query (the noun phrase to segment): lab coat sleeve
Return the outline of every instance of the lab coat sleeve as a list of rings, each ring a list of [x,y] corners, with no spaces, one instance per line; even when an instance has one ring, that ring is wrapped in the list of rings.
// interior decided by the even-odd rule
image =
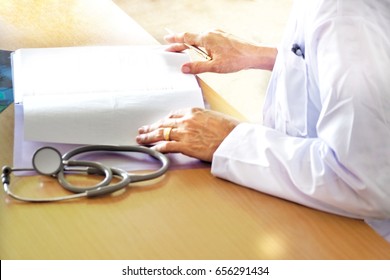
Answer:
[[[368,219],[390,219],[390,108],[388,68],[390,64],[389,53],[389,42],[385,35],[382,40],[378,39],[378,30],[372,30],[372,24],[359,19],[346,18],[332,22],[325,22],[314,31],[313,39],[306,48],[306,58],[313,63],[312,78],[317,81],[322,107],[316,126],[317,138],[294,137],[265,126],[243,123],[236,127],[215,152],[212,164],[212,171],[214,175],[268,194],[296,202],[317,209],[345,216]]]

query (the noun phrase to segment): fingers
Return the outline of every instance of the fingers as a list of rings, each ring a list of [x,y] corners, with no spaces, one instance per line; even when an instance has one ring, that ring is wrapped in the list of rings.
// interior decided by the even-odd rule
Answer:
[[[187,45],[186,47],[183,43],[173,43],[169,45],[168,45],[166,49],[164,50],[171,52],[181,52],[187,49]]]
[[[177,120],[173,118],[168,118],[159,121],[153,124],[149,125],[142,126],[138,131],[140,133],[150,133],[150,132],[158,130],[162,128],[171,127],[177,127]]]
[[[214,63],[215,65],[214,61],[192,61],[194,62],[189,62],[182,65],[181,70],[183,73],[188,74],[198,74],[208,72],[214,72],[215,70]]]
[[[172,141],[168,141],[170,142],[161,142],[152,147],[152,149],[162,153],[180,153],[184,151],[182,150],[185,150],[184,144],[180,142]]]
[[[170,113],[167,117],[152,124],[143,126],[138,129],[139,134],[136,139],[138,144],[152,144],[161,141],[177,141],[180,136],[181,127],[183,122],[187,116],[203,110],[199,108],[185,108],[183,109],[174,111]],[[168,137],[168,132],[167,129],[170,129]]]
[[[192,38],[197,36],[195,34],[183,33],[177,33],[175,34],[170,34],[165,36],[164,39],[171,44],[167,47],[166,51],[176,52],[180,52],[185,50],[189,48],[184,44],[191,44],[191,45],[195,44]]]
[[[198,74],[208,72],[224,73],[233,72],[241,69],[236,62],[237,51],[231,50],[231,47],[224,47],[231,45],[231,38],[227,36],[225,32],[217,30],[214,30],[202,33],[190,33],[190,32],[171,34],[164,37],[171,45],[165,50],[176,52],[180,52],[188,48],[185,44],[204,48],[212,59],[210,60],[197,60],[185,63],[181,66],[181,71],[186,74]]]
[[[204,47],[203,44],[202,38],[203,38],[202,34],[191,33],[185,32],[187,33],[179,33],[166,35],[164,38],[170,45],[165,49],[168,51],[175,52],[179,52],[183,51],[187,49],[191,46]]]
[[[201,34],[186,32],[183,33],[169,34],[164,37],[164,38],[167,42],[172,44],[179,43],[181,44],[186,43],[192,45],[202,46],[201,45]]]
[[[188,110],[184,109],[182,110],[178,110],[171,113],[168,117],[150,125],[146,125],[139,128],[138,131],[139,135],[137,136],[136,140],[138,144],[152,144],[161,141],[173,141],[178,138],[175,136],[178,126],[178,121],[185,115]]]
[[[180,52],[188,49],[188,45],[187,47],[186,44],[190,45],[195,46],[205,47],[203,43],[203,39],[207,33],[192,33],[187,32],[183,33],[179,33],[166,35],[164,38],[170,45],[166,49],[167,51],[176,52]],[[198,74],[206,72],[215,72],[216,66],[217,64],[212,59],[207,61],[194,61],[186,63],[182,65],[181,71],[186,74]]]
[[[168,142],[172,142],[179,138],[177,138],[178,130],[177,128],[167,127],[162,127],[154,130],[141,131],[143,130],[140,129],[140,133],[136,138],[136,140],[138,144],[147,145],[152,144],[163,141]]]

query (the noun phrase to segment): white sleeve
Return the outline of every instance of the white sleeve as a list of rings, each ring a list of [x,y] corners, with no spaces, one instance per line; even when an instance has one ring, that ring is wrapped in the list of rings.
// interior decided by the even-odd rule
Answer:
[[[346,216],[358,218],[372,217],[377,218],[390,218],[389,199],[389,189],[382,189],[376,186],[368,187],[337,160],[334,151],[320,139],[309,139],[287,136],[275,130],[262,126],[243,123],[236,127],[221,145],[214,155],[212,166],[212,173],[217,176],[247,187],[275,196],[292,201],[317,209]]]
[[[390,80],[388,75],[390,62],[390,43],[387,35],[369,22],[349,17],[327,22],[320,26],[306,48],[306,58],[315,64],[313,75],[313,79],[317,79],[321,105],[320,115],[316,125],[317,138],[305,138],[293,137],[261,125],[241,124],[226,138],[214,155],[211,169],[214,175],[251,188],[314,208],[350,217],[386,219],[390,219]]]

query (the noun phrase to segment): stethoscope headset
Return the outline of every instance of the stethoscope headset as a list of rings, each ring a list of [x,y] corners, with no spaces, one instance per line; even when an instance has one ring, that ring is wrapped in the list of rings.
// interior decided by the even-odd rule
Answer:
[[[35,152],[32,158],[32,162],[33,168],[12,168],[8,166],[3,167],[1,176],[4,190],[8,195],[17,200],[28,202],[52,202],[72,199],[84,197],[94,197],[109,194],[117,191],[126,187],[131,183],[154,179],[164,174],[169,169],[169,160],[165,155],[152,149],[141,146],[122,146],[100,145],[92,145],[79,147],[70,151],[63,155],[56,149],[52,147],[42,147]],[[109,167],[101,163],[93,161],[75,160],[71,160],[74,156],[89,152],[101,152],[99,151],[114,152],[136,152],[146,154],[160,161],[161,167],[158,169],[145,174],[130,174],[126,171],[122,169],[114,167]],[[24,171],[34,171],[39,174],[55,177],[63,188],[74,194],[64,196],[41,198],[22,197],[13,192],[10,185],[10,176],[12,172],[21,172]],[[64,174],[73,172],[100,175],[105,176],[100,182],[90,187],[82,188],[70,184]],[[116,183],[112,183],[113,177],[119,177],[120,181]]]

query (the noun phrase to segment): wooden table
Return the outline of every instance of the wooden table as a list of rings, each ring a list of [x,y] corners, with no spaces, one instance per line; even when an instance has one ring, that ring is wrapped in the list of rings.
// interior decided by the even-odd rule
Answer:
[[[390,259],[390,245],[367,226],[364,222],[324,213],[254,191],[213,177],[208,168],[188,170],[171,170],[164,176],[151,182],[134,184],[125,191],[114,195],[93,199],[82,199],[68,202],[40,204],[24,203],[13,200],[0,191],[0,259],[7,259]],[[109,0],[26,1],[13,0],[0,2],[0,49],[13,50],[22,47],[133,44],[155,44],[155,40]],[[12,164],[13,156],[13,105],[0,114],[0,165]],[[19,191],[56,194],[63,192],[56,183],[42,176],[13,177],[13,187]],[[209,87],[200,80],[203,91],[213,108],[233,114],[240,115],[230,107]]]

